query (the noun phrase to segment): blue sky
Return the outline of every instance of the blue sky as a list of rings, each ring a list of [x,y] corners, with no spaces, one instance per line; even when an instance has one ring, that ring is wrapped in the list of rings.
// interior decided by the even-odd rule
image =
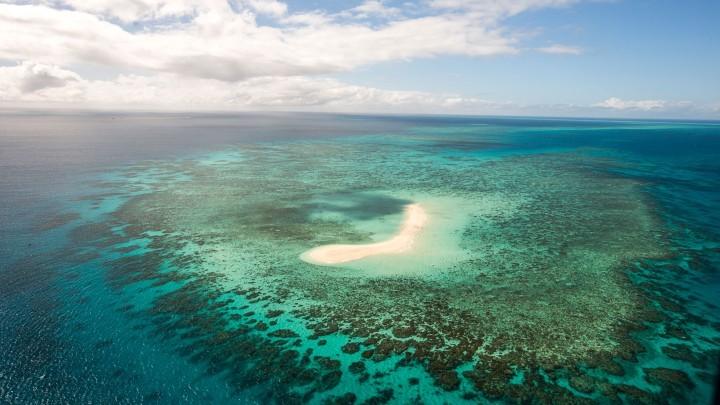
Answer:
[[[514,55],[503,55],[486,58],[448,57],[388,63],[363,68],[336,77],[364,85],[411,90],[460,92],[477,97],[504,99],[533,104],[556,103],[588,103],[614,96],[626,99],[662,99],[693,100],[706,103],[716,102],[720,96],[720,1],[702,0],[687,2],[660,0],[638,0],[586,3],[564,8],[533,11],[510,18],[507,25],[514,29],[540,32],[524,44],[529,47],[543,46],[555,43],[571,43],[584,49],[582,55],[551,55],[529,51]]]
[[[720,118],[720,2],[716,0],[678,1],[656,0],[438,0],[397,1],[257,0],[95,0],[57,0],[30,2],[0,1],[0,106],[34,106],[208,110],[290,110],[427,113]]]

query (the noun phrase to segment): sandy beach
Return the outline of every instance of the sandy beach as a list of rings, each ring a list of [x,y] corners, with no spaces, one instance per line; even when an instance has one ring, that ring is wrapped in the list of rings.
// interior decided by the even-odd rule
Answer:
[[[368,244],[358,244],[354,245],[346,244],[337,244],[320,246],[307,251],[301,255],[301,259],[307,262],[315,264],[326,265],[339,264],[362,259],[370,256],[382,254],[396,254],[406,252],[412,249],[415,239],[424,226],[427,221],[427,215],[424,209],[418,204],[410,204],[405,207],[405,219],[398,233],[390,239],[380,242]]]

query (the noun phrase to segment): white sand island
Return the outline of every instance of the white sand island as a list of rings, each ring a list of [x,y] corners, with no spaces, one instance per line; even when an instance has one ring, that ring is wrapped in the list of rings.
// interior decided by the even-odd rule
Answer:
[[[415,239],[424,226],[427,220],[427,215],[424,209],[418,204],[410,204],[405,207],[405,218],[400,230],[396,235],[389,239],[381,242],[366,244],[358,244],[354,245],[346,244],[336,244],[320,246],[307,251],[300,256],[301,259],[310,263],[322,265],[328,265],[344,263],[359,260],[371,256],[383,254],[394,254],[403,253],[412,249]]]

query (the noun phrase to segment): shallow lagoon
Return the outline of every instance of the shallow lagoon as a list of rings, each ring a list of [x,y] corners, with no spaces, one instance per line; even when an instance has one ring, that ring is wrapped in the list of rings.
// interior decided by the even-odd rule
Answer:
[[[14,233],[4,240],[2,342],[12,355],[1,361],[0,396],[14,402],[82,400],[228,402],[448,403],[535,400],[542,402],[581,401],[677,402],[709,400],[720,347],[718,206],[720,202],[720,127],[711,123],[673,123],[535,120],[529,119],[274,115],[126,116],[79,116],[27,117],[8,115],[2,141],[16,150],[1,196]],[[391,256],[378,256],[336,266],[315,266],[298,258],[311,247],[332,243],[367,243],[387,239],[399,226],[405,204],[422,203],[429,219],[412,252]],[[164,138],[169,146],[137,145],[143,132]],[[71,158],[77,147],[98,151],[95,158]],[[36,189],[26,205],[13,204],[29,189]],[[46,163],[28,162],[31,153],[48,155]]]

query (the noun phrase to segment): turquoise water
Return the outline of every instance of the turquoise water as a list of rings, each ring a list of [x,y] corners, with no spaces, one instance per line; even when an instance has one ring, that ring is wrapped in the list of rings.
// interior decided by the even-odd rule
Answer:
[[[166,114],[90,115],[3,114],[0,136],[2,239],[0,243],[0,342],[6,354],[0,360],[0,401],[14,403],[150,403],[380,403],[593,402],[710,403],[720,355],[720,125],[712,122],[630,122],[472,117],[384,117],[307,114],[173,115]],[[363,244],[389,239],[401,225],[405,205],[419,203],[429,215],[412,251],[322,267],[299,260],[303,251],[325,244]]]

